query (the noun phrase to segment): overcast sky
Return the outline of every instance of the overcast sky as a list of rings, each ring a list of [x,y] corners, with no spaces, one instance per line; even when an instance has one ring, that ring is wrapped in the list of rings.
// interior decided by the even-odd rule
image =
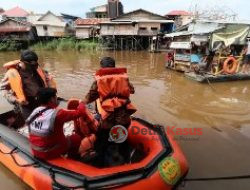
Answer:
[[[229,14],[234,13],[238,14],[238,18],[242,20],[250,20],[250,0],[121,0],[122,4],[123,2],[125,12],[131,11],[136,9],[141,8],[160,14],[164,15],[172,10],[180,10],[178,9],[187,10],[194,9],[195,5],[198,7],[203,9],[208,7],[211,9],[215,7],[215,6],[219,6],[225,9],[229,10]],[[29,11],[33,11],[39,13],[43,13],[49,10],[57,14],[61,12],[79,16],[81,17],[85,17],[85,13],[92,7],[99,5],[105,4],[108,0],[39,0],[1,0],[0,7],[5,9],[9,9],[15,6],[19,6]]]

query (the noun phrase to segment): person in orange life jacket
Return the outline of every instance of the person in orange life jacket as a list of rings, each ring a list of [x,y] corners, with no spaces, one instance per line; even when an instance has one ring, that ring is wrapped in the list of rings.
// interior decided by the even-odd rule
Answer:
[[[1,90],[5,98],[12,104],[16,106],[16,110],[20,110],[24,119],[26,119],[30,114],[38,105],[38,104],[35,98],[37,93],[40,88],[47,87],[51,87],[56,88],[55,83],[50,75],[45,71],[40,68],[38,64],[38,57],[36,53],[30,50],[26,50],[21,52],[21,56],[20,60],[17,60],[6,63],[3,67],[7,69],[7,71],[4,78],[1,84]]]
[[[31,146],[32,151],[35,156],[41,159],[52,159],[60,156],[67,153],[68,155],[73,157],[77,155],[79,150],[80,144],[82,139],[79,135],[75,134],[66,137],[63,130],[63,126],[66,122],[85,116],[86,112],[86,108],[84,103],[80,101],[78,108],[74,110],[57,109],[57,93],[56,89],[52,88],[42,88],[38,90],[38,101],[40,102],[40,106],[35,109],[26,121],[29,128],[29,139]]]
[[[97,133],[96,150],[99,155],[100,160],[96,161],[102,165],[110,165],[110,163],[114,163],[116,158],[111,159],[112,155],[107,155],[108,152],[112,152],[116,155],[117,151],[112,151],[118,149],[118,152],[123,155],[124,160],[126,160],[128,156],[128,146],[126,141],[118,146],[118,145],[113,142],[108,141],[109,137],[109,133],[111,128],[116,125],[121,125],[127,128],[130,126],[131,120],[130,116],[136,111],[135,107],[131,103],[129,98],[130,94],[134,94],[134,89],[133,85],[129,81],[126,69],[124,68],[116,68],[114,59],[110,57],[104,57],[100,63],[101,69],[96,72],[95,79],[96,79],[93,83],[90,90],[86,96],[84,101],[88,104],[96,100],[97,110],[100,115],[100,124],[99,129]]]

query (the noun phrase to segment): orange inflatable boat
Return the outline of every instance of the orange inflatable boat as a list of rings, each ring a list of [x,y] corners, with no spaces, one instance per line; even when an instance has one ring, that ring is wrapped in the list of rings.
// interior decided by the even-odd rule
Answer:
[[[33,157],[30,148],[28,139],[15,130],[8,128],[5,124],[0,124],[0,162],[4,165],[16,175],[25,183],[34,189],[40,190],[61,189],[67,190],[70,189],[111,189],[128,190],[132,189],[145,190],[150,190],[154,189],[161,190],[169,190],[174,188],[181,182],[188,172],[188,166],[184,155],[180,148],[171,135],[167,134],[161,126],[153,125],[139,118],[133,118],[131,125],[128,130],[128,141],[135,151],[140,150],[145,155],[141,159],[136,161],[131,158],[131,163],[124,165],[105,168],[98,168],[89,164],[63,157],[48,161],[39,160]]]

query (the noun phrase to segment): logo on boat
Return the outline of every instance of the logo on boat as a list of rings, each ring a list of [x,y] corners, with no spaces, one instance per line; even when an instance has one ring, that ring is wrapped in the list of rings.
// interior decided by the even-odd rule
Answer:
[[[171,157],[167,157],[163,161],[162,160],[158,166],[159,173],[163,180],[168,184],[172,185],[176,184],[179,179],[180,179],[181,175],[181,171],[179,163],[177,160]]]
[[[110,142],[121,143],[125,142],[128,136],[128,132],[126,128],[124,126],[120,125],[115,125],[117,126],[113,126],[110,131],[109,134],[109,140]]]
[[[203,133],[202,128],[178,128],[174,126],[170,127],[171,126],[166,126],[165,129],[166,133],[170,135],[176,135],[181,136],[179,135],[186,136],[201,136]],[[144,135],[155,135],[157,134],[154,130],[145,128],[142,128],[142,129],[136,126],[132,126],[132,130],[131,130],[133,135],[141,134]]]

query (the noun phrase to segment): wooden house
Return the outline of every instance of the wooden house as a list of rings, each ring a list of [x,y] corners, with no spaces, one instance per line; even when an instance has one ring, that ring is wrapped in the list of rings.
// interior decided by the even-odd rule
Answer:
[[[49,11],[47,13],[42,16],[36,21],[34,22],[35,28],[36,26],[37,33],[40,38],[47,37],[63,37],[73,35],[74,33],[73,27],[69,24],[61,17],[56,15]]]
[[[2,41],[7,40],[24,41],[31,41],[36,40],[37,37],[35,28],[29,23],[12,19],[9,18],[1,22],[0,23],[0,37]]]
[[[100,23],[106,21],[110,20],[106,18],[94,18],[80,19],[80,18],[76,20],[75,23],[76,38],[81,39],[87,39],[93,37],[97,37],[99,35],[100,29]]]
[[[161,34],[172,32],[173,24],[173,20],[167,20],[166,17],[148,11],[141,9],[139,9],[134,11],[124,14],[110,21],[101,23],[100,35],[103,39],[104,43],[108,41],[108,44],[112,40],[114,45],[119,47],[121,47],[117,49],[145,49],[149,48],[149,46],[158,35]]]

